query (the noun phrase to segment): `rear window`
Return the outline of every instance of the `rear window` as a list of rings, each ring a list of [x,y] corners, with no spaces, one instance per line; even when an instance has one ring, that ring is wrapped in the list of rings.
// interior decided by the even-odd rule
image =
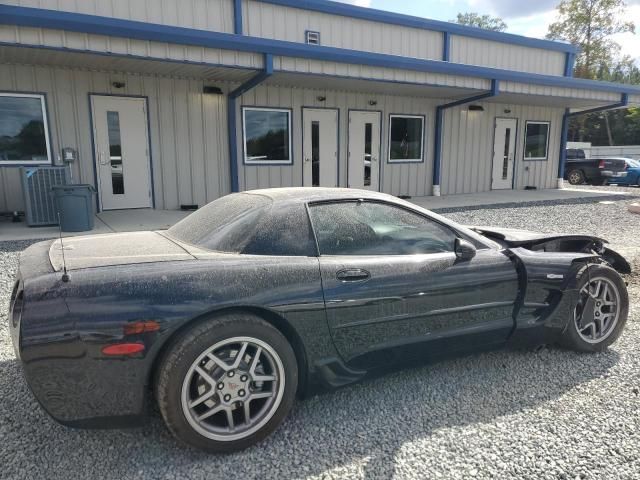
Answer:
[[[296,256],[313,256],[317,254],[308,218],[304,205],[294,205],[286,207],[273,208],[273,202],[269,197],[253,194],[240,193],[230,195],[219,199],[198,210],[168,230],[168,235],[180,241],[213,251],[259,255]]]

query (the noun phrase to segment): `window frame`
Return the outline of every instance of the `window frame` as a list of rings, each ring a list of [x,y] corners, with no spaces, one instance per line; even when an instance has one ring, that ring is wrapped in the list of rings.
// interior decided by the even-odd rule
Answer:
[[[425,159],[426,133],[426,115],[404,114],[390,114],[389,117],[388,130],[388,134],[387,138],[388,142],[387,163],[392,164],[424,163]],[[421,142],[421,147],[420,158],[416,159],[391,159],[391,149],[392,141],[391,137],[392,131],[392,123],[394,118],[406,118],[419,119],[422,121]]]
[[[523,150],[523,161],[549,161],[549,153],[551,130],[551,121],[547,121],[527,120],[525,123]],[[545,150],[545,157],[527,157],[527,148],[528,128],[530,124],[537,125],[547,125],[547,130]]]
[[[477,243],[453,227],[430,216],[403,205],[392,203],[384,200],[367,198],[350,198],[346,199],[334,199],[314,201],[306,203],[306,209],[317,251],[318,258],[327,257],[333,258],[380,257],[393,257],[440,256],[444,254],[455,254],[455,251],[450,252],[428,253],[404,254],[377,254],[355,255],[338,255],[322,254],[315,225],[312,218],[311,209],[316,206],[334,204],[359,203],[369,203],[380,204],[388,207],[400,209],[436,224],[452,233],[454,237],[472,241],[474,245]],[[486,249],[490,247],[484,245],[482,249]],[[480,250],[482,248],[476,247]]]
[[[50,125],[48,115],[47,97],[45,93],[18,92],[6,91],[0,91],[0,97],[31,98],[36,98],[40,99],[41,109],[44,125],[44,130],[47,158],[47,160],[0,160],[0,168],[4,166],[23,166],[46,165],[53,165],[53,158],[51,144]]]
[[[293,123],[293,108],[250,106],[241,106],[242,126],[242,155],[243,165],[250,166],[292,166],[294,163],[293,140],[293,131],[292,127]],[[250,160],[247,156],[246,111],[280,112],[288,115],[288,136],[289,160]]]

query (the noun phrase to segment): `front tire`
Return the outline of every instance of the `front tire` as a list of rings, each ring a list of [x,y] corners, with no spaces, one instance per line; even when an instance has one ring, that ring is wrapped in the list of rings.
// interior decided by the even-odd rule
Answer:
[[[265,438],[277,428],[289,412],[294,402],[298,381],[298,372],[295,354],[287,339],[272,325],[253,315],[233,314],[202,322],[179,336],[173,343],[159,366],[156,384],[156,396],[161,414],[167,426],[174,436],[188,445],[211,452],[231,452],[246,448]]]
[[[580,280],[578,284],[579,298],[568,326],[562,337],[561,342],[565,347],[582,352],[600,352],[605,350],[618,339],[624,329],[628,315],[628,295],[625,283],[618,273],[610,267],[599,265],[589,267],[582,272]]]

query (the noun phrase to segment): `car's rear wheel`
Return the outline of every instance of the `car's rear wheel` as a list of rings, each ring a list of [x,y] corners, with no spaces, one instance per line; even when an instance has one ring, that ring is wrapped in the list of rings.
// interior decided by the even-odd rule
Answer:
[[[569,325],[562,337],[562,343],[569,348],[580,351],[587,352],[603,351],[616,341],[622,332],[626,323],[628,314],[628,295],[625,283],[616,271],[606,266],[592,266],[583,272],[578,288],[579,296]]]
[[[160,364],[156,384],[156,395],[161,413],[170,431],[180,440],[192,446],[212,452],[228,452],[243,449],[263,439],[276,429],[292,407],[298,382],[297,362],[292,348],[284,336],[270,324],[255,316],[234,314],[201,323],[176,339]]]
[[[571,170],[568,174],[567,176],[568,180],[571,185],[580,185],[584,183],[585,181],[585,177],[582,171],[578,170]]]

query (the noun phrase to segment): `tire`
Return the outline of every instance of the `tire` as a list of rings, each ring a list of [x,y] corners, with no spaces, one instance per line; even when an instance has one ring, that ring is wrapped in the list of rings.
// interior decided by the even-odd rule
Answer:
[[[610,267],[599,265],[593,265],[584,270],[578,283],[579,299],[567,328],[561,339],[561,344],[567,348],[582,352],[600,352],[605,350],[617,340],[624,329],[628,315],[629,302],[626,284],[618,273]],[[615,307],[606,304],[613,301],[617,303]],[[591,293],[587,295],[587,289]],[[615,315],[611,314],[615,309]]]
[[[567,175],[568,182],[572,185],[580,185],[584,183],[585,182],[585,178],[584,173],[580,170],[571,170]]]
[[[258,317],[247,314],[231,314],[198,323],[175,339],[161,361],[156,375],[155,392],[160,412],[168,428],[177,439],[186,444],[209,452],[222,453],[242,450],[264,439],[278,427],[289,412],[295,400],[298,381],[298,368],[295,353],[286,338],[274,327]]]

